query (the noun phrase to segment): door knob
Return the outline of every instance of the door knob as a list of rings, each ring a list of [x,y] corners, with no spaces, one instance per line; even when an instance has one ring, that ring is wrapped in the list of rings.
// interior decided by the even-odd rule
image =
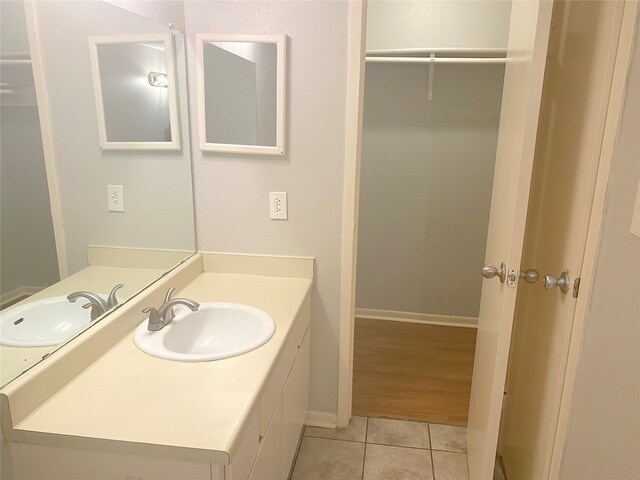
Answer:
[[[570,288],[570,277],[569,272],[565,270],[560,276],[560,278],[556,278],[555,276],[551,275],[545,275],[543,282],[544,288],[548,289],[552,289],[558,286],[563,294],[567,294]]]
[[[525,271],[521,272],[519,278],[522,280],[526,281],[528,283],[533,284],[537,282],[539,278],[539,272],[535,269],[532,268]]]
[[[499,268],[494,266],[490,264],[485,265],[482,269],[482,276],[485,278],[490,279],[495,277],[499,278],[501,283],[504,283],[506,276],[506,266],[504,262],[502,262]]]

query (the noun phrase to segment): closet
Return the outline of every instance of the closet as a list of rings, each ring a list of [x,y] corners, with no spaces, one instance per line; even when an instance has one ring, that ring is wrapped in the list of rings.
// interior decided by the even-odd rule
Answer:
[[[39,119],[24,11],[23,2],[0,2],[0,13],[2,38],[0,44],[0,203],[2,222],[0,249],[1,257],[0,306],[4,307],[58,281],[59,277],[48,188]]]
[[[466,426],[482,280],[478,272],[483,268],[496,154],[510,8],[509,2],[407,2],[371,2],[368,9],[365,84],[357,258],[353,406],[353,415],[388,417]]]

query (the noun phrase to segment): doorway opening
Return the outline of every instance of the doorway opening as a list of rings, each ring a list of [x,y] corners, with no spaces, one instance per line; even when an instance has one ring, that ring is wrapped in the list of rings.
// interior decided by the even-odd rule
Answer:
[[[467,424],[477,325],[493,183],[510,15],[510,2],[444,2],[436,12],[427,2],[370,2],[368,6],[357,251],[352,414],[462,426]],[[469,31],[444,26],[469,25]]]

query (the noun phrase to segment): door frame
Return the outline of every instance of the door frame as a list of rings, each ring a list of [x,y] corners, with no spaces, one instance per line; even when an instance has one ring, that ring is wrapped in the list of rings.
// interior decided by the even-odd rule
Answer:
[[[549,479],[559,478],[563,451],[566,440],[570,418],[571,406],[579,362],[582,349],[584,327],[590,304],[596,264],[598,258],[608,181],[623,111],[628,73],[633,52],[639,7],[637,0],[625,0],[622,22],[619,35],[609,100],[605,115],[605,123],[596,176],[595,186],[586,236],[586,241],[580,278],[580,292],[576,302],[566,360],[566,366],[560,396],[560,404],[551,454]]]
[[[366,54],[366,22],[367,0],[349,0],[349,26],[345,152],[343,195],[340,289],[339,345],[337,427],[345,427],[351,418],[352,404],[353,356],[355,316],[355,289],[358,231],[359,194],[360,184],[361,145],[363,118],[365,58]]]
[[[41,52],[41,43],[38,30],[38,17],[35,2],[31,0],[24,0],[25,15],[35,88],[43,149],[45,167],[56,251],[60,281],[68,276],[68,269],[64,223],[53,141],[51,114],[49,97],[44,70],[44,64]]]

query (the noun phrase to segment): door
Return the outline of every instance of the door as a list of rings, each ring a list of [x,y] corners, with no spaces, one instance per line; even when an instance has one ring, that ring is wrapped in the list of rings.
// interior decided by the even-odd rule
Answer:
[[[503,284],[497,275],[484,281],[481,299],[467,433],[469,471],[471,479],[485,480],[492,478],[498,435],[518,281],[507,280],[511,270],[518,271],[520,264],[537,129],[552,8],[551,1],[513,1],[510,27],[491,209],[485,261],[499,268],[504,263]]]
[[[518,291],[499,450],[509,479],[547,479],[549,474],[576,302],[572,290],[575,279],[580,277],[610,93],[624,2],[596,1],[561,1],[554,4],[553,29],[545,82],[522,263],[523,268],[535,267],[542,274],[558,275],[566,270],[570,276],[569,291],[563,294],[559,288],[545,289],[540,282],[534,285],[523,285]]]

